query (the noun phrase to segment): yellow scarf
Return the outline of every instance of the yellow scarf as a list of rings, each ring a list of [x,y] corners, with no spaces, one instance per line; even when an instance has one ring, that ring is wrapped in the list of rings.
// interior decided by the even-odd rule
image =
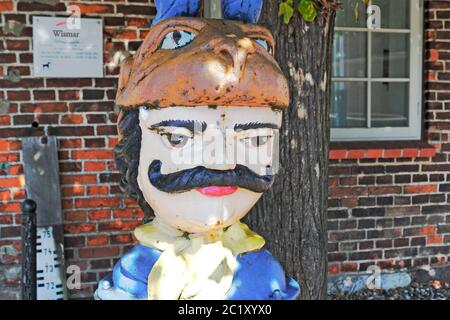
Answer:
[[[241,253],[258,250],[264,246],[265,241],[262,237],[250,230],[246,224],[238,222],[223,230],[215,230],[207,233],[195,234],[188,234],[168,226],[156,218],[151,222],[139,227],[133,232],[141,244],[163,251],[148,276],[148,300],[172,300],[201,299],[216,300],[225,298],[231,286],[235,269],[237,265],[236,256]]]

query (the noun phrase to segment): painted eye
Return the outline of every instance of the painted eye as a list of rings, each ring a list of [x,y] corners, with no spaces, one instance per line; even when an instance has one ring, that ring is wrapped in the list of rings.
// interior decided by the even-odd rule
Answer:
[[[267,144],[270,138],[270,136],[256,136],[254,137],[248,138],[250,143],[253,147],[259,147],[263,145]]]
[[[273,53],[273,49],[270,43],[266,40],[260,38],[256,38],[253,40],[263,47],[272,55]]]
[[[173,50],[181,48],[188,45],[189,44],[196,38],[196,34],[193,33],[188,31],[179,30],[175,30],[167,34],[162,41],[160,47],[162,49]]]
[[[185,146],[190,138],[188,136],[180,134],[168,134],[166,137],[171,146],[175,148],[181,148]]]

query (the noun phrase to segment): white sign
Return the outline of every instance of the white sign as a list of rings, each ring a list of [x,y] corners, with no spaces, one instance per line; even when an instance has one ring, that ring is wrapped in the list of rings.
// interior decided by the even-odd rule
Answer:
[[[73,24],[70,17],[39,17],[33,16],[33,62],[34,76],[39,77],[59,77],[78,78],[103,77],[103,27],[101,19],[93,19],[79,18],[79,23]]]

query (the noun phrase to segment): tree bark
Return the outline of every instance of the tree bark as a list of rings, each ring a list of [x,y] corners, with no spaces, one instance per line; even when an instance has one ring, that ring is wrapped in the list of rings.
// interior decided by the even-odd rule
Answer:
[[[278,17],[278,7],[282,0],[265,0],[262,15],[259,23],[269,28],[273,33],[276,43],[276,59],[288,79],[290,90],[290,107],[283,112],[283,124],[280,133],[280,168],[273,188],[266,193],[247,218],[250,225],[264,236],[273,255],[279,259],[289,276],[294,277],[301,285],[301,299],[326,299],[327,253],[327,199],[329,127],[331,60],[335,12],[335,8],[331,7],[320,11],[318,17],[311,23],[305,22],[297,13],[288,25],[283,24],[282,17]]]

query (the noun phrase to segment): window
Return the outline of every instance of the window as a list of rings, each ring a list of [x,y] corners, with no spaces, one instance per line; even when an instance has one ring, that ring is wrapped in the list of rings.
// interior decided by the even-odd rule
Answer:
[[[380,29],[367,28],[367,20],[366,9],[361,0],[343,0],[343,9],[337,13],[333,47],[333,56],[331,114],[331,138],[335,141],[378,140],[420,140],[421,130],[422,70],[422,0],[373,0],[368,3],[379,7]]]

